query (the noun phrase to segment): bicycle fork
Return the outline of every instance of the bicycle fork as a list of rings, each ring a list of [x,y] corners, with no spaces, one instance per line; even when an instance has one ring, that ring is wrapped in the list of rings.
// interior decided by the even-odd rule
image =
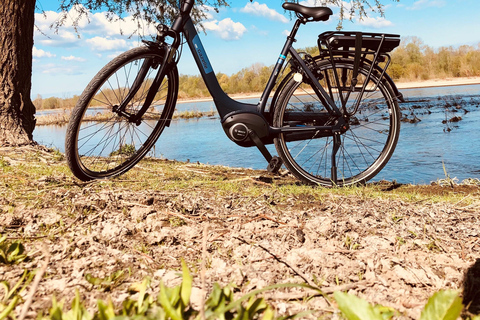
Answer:
[[[331,177],[332,183],[333,185],[337,185],[337,170],[336,155],[341,146],[341,132],[339,131],[334,131],[333,134],[333,145],[331,157],[332,166],[331,167]]]
[[[152,103],[158,90],[162,84],[167,72],[168,64],[168,52],[164,52],[162,61],[157,61],[152,58],[148,58],[143,62],[139,72],[136,77],[132,86],[132,87],[120,105],[113,106],[112,111],[117,114],[126,118],[132,123],[135,123],[138,127],[141,123],[141,119]],[[148,73],[151,68],[158,69],[157,74],[152,83],[144,100],[142,108],[135,113],[130,113],[126,111],[128,105],[137,94],[141,88]]]

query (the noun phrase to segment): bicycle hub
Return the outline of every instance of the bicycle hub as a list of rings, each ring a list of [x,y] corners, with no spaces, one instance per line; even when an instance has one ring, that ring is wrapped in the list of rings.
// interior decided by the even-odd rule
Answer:
[[[229,132],[231,138],[235,141],[245,141],[248,136],[248,127],[243,123],[237,123],[230,127]]]
[[[269,132],[268,129],[268,125],[264,118],[257,114],[253,113],[238,113],[226,117],[222,124],[225,132],[230,139],[238,144],[243,145],[252,145],[252,143],[249,135],[249,131],[253,130],[258,137],[262,138],[267,136]]]

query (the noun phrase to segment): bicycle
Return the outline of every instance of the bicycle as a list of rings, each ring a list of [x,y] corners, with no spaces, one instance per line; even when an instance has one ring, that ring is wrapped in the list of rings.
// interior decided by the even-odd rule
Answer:
[[[333,13],[328,7],[308,7],[293,3],[284,3],[283,8],[296,14],[296,20],[275,65],[258,104],[247,104],[232,99],[221,88],[190,16],[195,0],[186,0],[181,3],[178,15],[170,27],[159,23],[155,41],[143,41],[144,45],[121,54],[106,65],[91,81],[83,92],[71,115],[66,136],[66,159],[73,174],[81,180],[110,178],[125,173],[146,155],[172,120],[177,98],[179,83],[177,66],[185,38],[207,87],[215,103],[224,131],[232,141],[243,147],[257,147],[268,163],[267,170],[277,173],[283,164],[295,176],[304,182],[327,186],[364,183],[374,177],[386,164],[393,153],[399,137],[400,123],[399,101],[404,100],[386,70],[390,62],[389,52],[399,45],[399,35],[372,33],[330,31],[320,34],[318,38],[319,56],[313,57],[305,53],[298,53],[292,46],[300,26],[310,22],[328,20]],[[279,156],[272,156],[265,145],[274,143]],[[269,96],[275,91],[268,105]]]

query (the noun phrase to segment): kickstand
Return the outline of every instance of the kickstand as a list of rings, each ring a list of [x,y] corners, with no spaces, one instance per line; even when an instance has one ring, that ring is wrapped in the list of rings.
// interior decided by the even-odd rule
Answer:
[[[331,178],[333,185],[337,185],[337,172],[336,159],[336,155],[341,145],[341,140],[340,131],[335,131],[333,135],[333,148],[331,158],[332,165],[331,170]]]
[[[272,156],[268,150],[258,136],[253,130],[248,130],[248,134],[250,138],[255,144],[262,154],[267,161],[268,163],[267,170],[272,173],[276,174],[279,170],[281,167],[283,162],[280,158],[276,156]]]

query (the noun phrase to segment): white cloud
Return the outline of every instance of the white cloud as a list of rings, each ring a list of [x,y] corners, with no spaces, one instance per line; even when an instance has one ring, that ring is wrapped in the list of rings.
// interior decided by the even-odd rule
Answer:
[[[276,11],[276,10],[268,8],[269,7],[265,4],[260,4],[257,2],[248,2],[245,7],[241,9],[241,12],[252,14],[256,16],[259,16],[267,18],[271,20],[278,21],[285,23],[289,23],[289,20],[284,16]]]
[[[65,47],[78,46],[87,41],[90,37],[98,35],[107,36],[111,39],[125,39],[130,36],[136,34],[143,36],[147,36],[156,34],[155,26],[149,25],[144,20],[135,20],[132,16],[128,16],[121,20],[116,16],[111,19],[107,18],[107,14],[104,12],[92,14],[90,11],[80,18],[80,12],[86,9],[80,5],[76,5],[68,13],[59,13],[51,11],[47,11],[43,14],[35,13],[35,23],[36,27],[35,34],[35,42],[44,46]],[[51,26],[55,26],[57,22],[63,19],[65,19],[63,25],[57,30],[51,28]]]
[[[46,64],[34,65],[34,73],[37,73],[53,75],[78,75],[83,73],[83,70],[77,66],[73,65],[69,66],[61,65],[53,63],[50,63]]]
[[[419,1],[415,1],[412,6],[407,7],[408,10],[419,10],[430,7],[442,7],[446,5],[446,1],[442,0],[417,0]]]
[[[72,55],[70,56],[62,56],[61,59],[67,61],[71,61],[84,62],[87,60],[85,59],[80,57],[76,57]]]
[[[239,40],[247,30],[244,25],[239,22],[233,22],[231,18],[227,18],[220,21],[215,20],[211,21],[207,21],[203,23],[204,28],[209,31],[213,31],[215,33],[221,38],[225,40]]]
[[[203,13],[205,16],[205,20],[211,20],[215,19],[216,13],[215,9],[212,7],[207,5],[203,5],[198,8],[203,12]]]
[[[123,39],[112,39],[96,36],[98,37],[90,38],[92,39],[87,39],[86,42],[91,46],[93,50],[106,51],[112,50],[127,49],[128,47],[127,41]]]
[[[318,6],[317,1],[318,0],[305,0],[307,1],[302,1],[298,3],[302,5],[304,6],[308,6],[311,7]]]
[[[79,41],[80,41],[78,37],[74,32],[65,29],[57,31],[59,32],[48,35],[48,38],[42,37],[34,41],[41,44],[45,46],[58,47],[69,47],[78,45]]]
[[[32,50],[33,57],[40,58],[46,57],[49,58],[55,57],[56,55],[49,52],[45,51],[41,49],[37,49],[36,47],[33,47],[33,52]]]
[[[376,28],[380,28],[389,27],[393,25],[393,23],[383,17],[375,17],[377,18],[371,17],[365,17],[357,22],[360,23],[358,24],[365,26]]]
[[[118,36],[125,35],[130,36],[134,34],[147,35],[151,35],[156,34],[156,29],[154,25],[148,25],[145,21],[141,20],[136,20],[131,16],[126,17],[122,20],[115,16],[113,20],[109,18],[105,12],[100,13],[96,13],[90,16],[91,22],[84,30],[84,32],[89,33],[94,33],[96,34],[101,33],[110,36]]]

